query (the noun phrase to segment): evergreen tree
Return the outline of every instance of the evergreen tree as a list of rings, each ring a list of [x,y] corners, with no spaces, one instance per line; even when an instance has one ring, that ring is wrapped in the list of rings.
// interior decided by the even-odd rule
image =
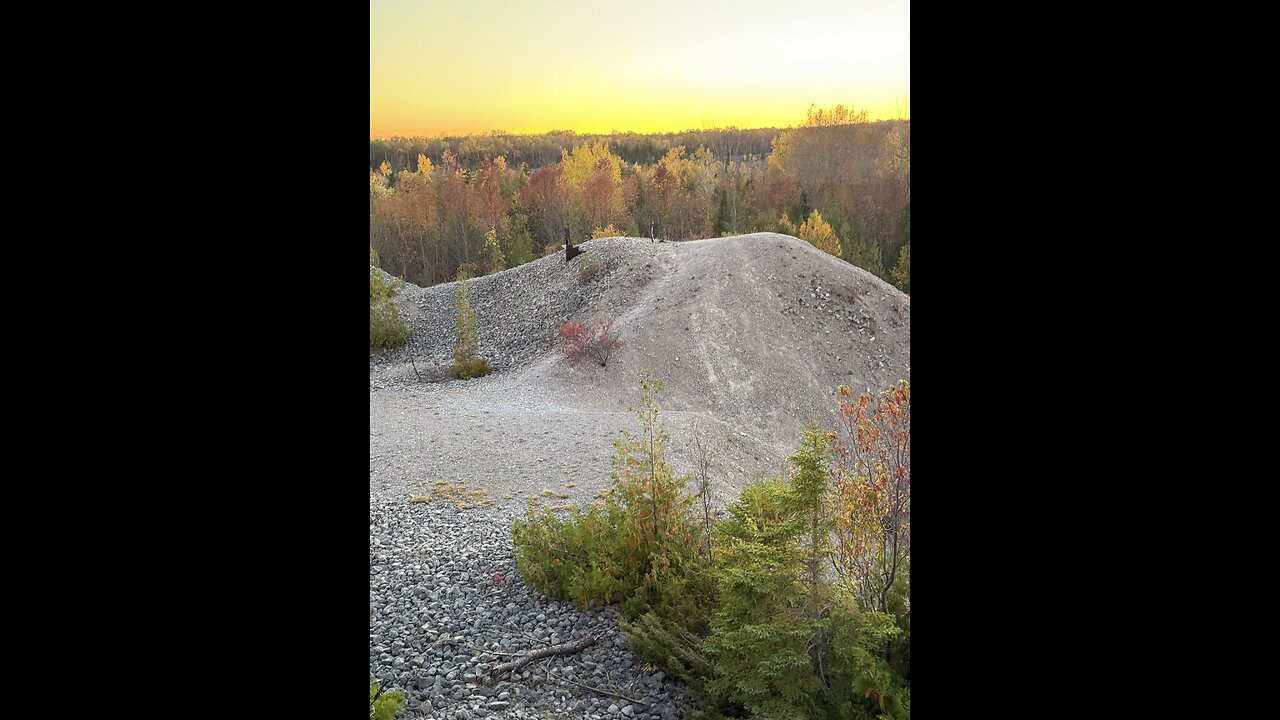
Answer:
[[[885,276],[881,252],[879,246],[868,238],[866,233],[860,229],[854,228],[851,239],[842,243],[842,257],[849,263],[862,268],[881,278]]]
[[[801,581],[804,569],[796,546],[800,528],[793,501],[783,480],[760,480],[745,486],[739,500],[728,506],[729,518],[717,525],[719,553],[716,564],[721,603],[704,646],[714,665],[714,676],[708,684],[711,693],[764,718],[796,718],[819,717],[817,700],[822,688],[812,669],[807,645],[815,629],[814,624],[797,614],[796,609],[806,603]]]

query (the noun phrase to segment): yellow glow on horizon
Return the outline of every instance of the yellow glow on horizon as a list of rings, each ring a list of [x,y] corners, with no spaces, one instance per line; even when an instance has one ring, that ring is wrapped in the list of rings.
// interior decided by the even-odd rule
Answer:
[[[708,0],[689,6],[669,0],[623,5],[574,0],[447,0],[370,0],[370,136],[472,134],[498,130],[516,133],[538,133],[558,129],[587,133],[676,131],[715,127],[786,127],[800,122],[810,104],[828,108],[840,103],[867,110],[872,119],[909,116],[910,63],[909,0],[796,0],[783,4],[753,0]]]

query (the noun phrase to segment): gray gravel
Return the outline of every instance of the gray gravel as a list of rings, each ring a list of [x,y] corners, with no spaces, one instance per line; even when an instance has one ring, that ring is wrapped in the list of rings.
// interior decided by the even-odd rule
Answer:
[[[469,300],[476,313],[480,350],[495,369],[506,369],[525,364],[552,348],[557,328],[566,320],[604,306],[614,272],[643,262],[650,255],[643,243],[627,238],[609,238],[590,241],[581,245],[585,252],[566,265],[562,254],[545,257],[502,272],[469,280]],[[418,382],[411,368],[404,367],[412,357],[421,371],[443,379],[456,342],[456,281],[425,288],[409,284],[394,298],[404,320],[415,333],[407,345],[371,355],[371,387]],[[599,267],[596,275],[586,282],[579,282],[579,271],[593,259]]]
[[[689,703],[680,686],[658,671],[647,672],[627,648],[611,608],[598,613],[578,613],[571,603],[550,600],[524,584],[517,573],[508,524],[516,512],[505,508],[459,510],[446,503],[410,504],[400,497],[382,497],[375,493],[370,503],[370,671],[388,689],[406,692],[406,718],[625,718],[663,720],[680,717]],[[594,645],[574,655],[554,657],[526,666],[516,677],[489,688],[478,681],[491,667],[541,647],[575,641],[590,635],[598,637]],[[635,703],[581,686],[596,688],[639,701]]]

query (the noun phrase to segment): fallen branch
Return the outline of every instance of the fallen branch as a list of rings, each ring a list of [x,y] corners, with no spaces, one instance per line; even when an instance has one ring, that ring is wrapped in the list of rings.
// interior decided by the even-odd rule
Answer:
[[[547,657],[559,655],[567,655],[577,653],[596,642],[596,636],[588,636],[577,642],[548,647],[537,650],[510,662],[495,666],[490,672],[489,683],[493,684],[503,675],[515,672],[531,662]]]

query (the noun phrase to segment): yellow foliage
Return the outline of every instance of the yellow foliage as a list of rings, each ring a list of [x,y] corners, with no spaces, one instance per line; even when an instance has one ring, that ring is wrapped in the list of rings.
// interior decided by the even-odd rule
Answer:
[[[388,162],[385,160],[380,164],[379,169],[381,173],[384,177],[388,177],[391,175],[392,169]]]
[[[611,179],[616,185],[621,183],[621,159],[610,152],[607,141],[602,140],[596,143],[590,143],[575,147],[572,153],[562,149],[563,178],[577,192],[582,192],[586,183],[595,171],[598,162],[603,161],[608,163]]]
[[[839,257],[842,251],[840,241],[829,224],[821,216],[818,211],[814,210],[808,219],[800,226],[799,238],[832,255]]]
[[[430,159],[425,156],[425,154],[420,153],[418,157],[418,173],[429,177],[434,169]]]
[[[592,239],[608,237],[622,236],[624,234],[611,223],[604,228],[598,228],[592,231]]]
[[[779,218],[779,225],[784,229],[786,234],[796,235],[797,234],[795,226],[790,220],[787,214],[785,213]]]
[[[389,187],[387,177],[384,175],[370,171],[369,184],[371,198],[383,198],[391,196],[395,191]]]
[[[505,266],[505,258],[498,241],[497,237],[496,230],[492,228],[485,233],[485,259],[486,269],[488,273],[495,273],[501,271]]]
[[[800,127],[825,127],[860,124],[866,124],[868,120],[868,112],[864,109],[858,110],[852,104],[848,107],[838,103],[833,109],[818,108],[812,103],[806,113],[806,120],[800,124]]]

